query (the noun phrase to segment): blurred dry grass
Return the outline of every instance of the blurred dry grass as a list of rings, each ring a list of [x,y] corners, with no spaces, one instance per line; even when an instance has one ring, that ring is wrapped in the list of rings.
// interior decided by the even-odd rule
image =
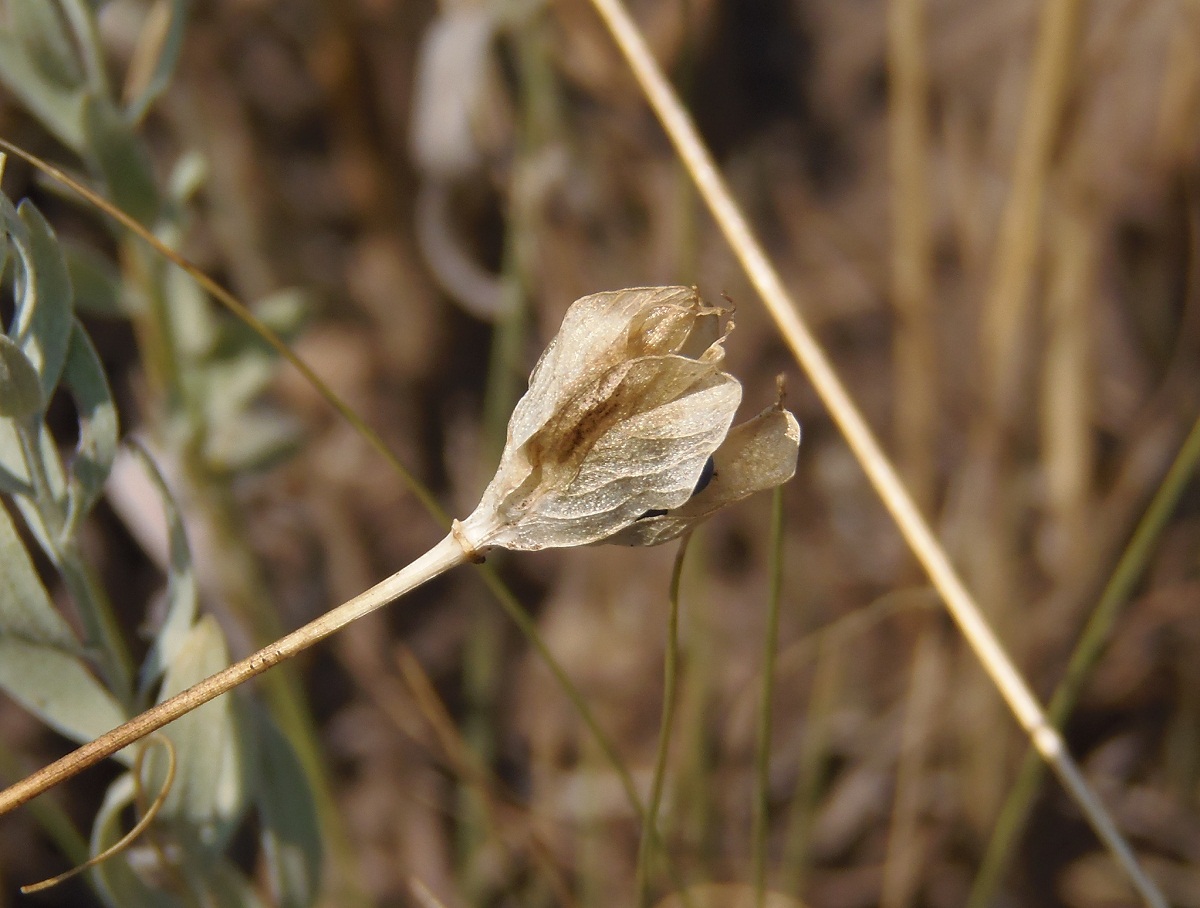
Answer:
[[[758,228],[876,429],[892,440],[921,500],[1038,692],[1048,695],[1130,531],[1197,412],[1200,279],[1200,6],[1187,0],[1061,4],[969,0],[643,1],[636,10]],[[474,164],[447,184],[452,231],[468,255],[527,291],[528,329],[513,367],[525,372],[571,300],[591,290],[648,283],[691,282],[739,303],[729,366],[745,382],[747,410],[767,404],[782,370],[806,433],[797,478],[786,490],[784,595],[772,758],[770,883],[820,907],[962,905],[1025,743],[934,604],[891,525],[699,206],[586,0],[560,0],[545,9],[512,5],[497,41],[495,123]],[[220,0],[197,6],[176,84],[149,127],[164,167],[183,149],[200,149],[212,170],[186,251],[245,298],[295,284],[315,294],[321,314],[298,348],[458,514],[470,509],[490,467],[482,425],[491,329],[447,300],[425,262],[416,231],[418,195],[435,177],[411,163],[410,115],[418,50],[438,6],[390,0]],[[625,905],[631,894],[638,830],[618,786],[545,670],[495,611],[481,583],[464,572],[351,629],[304,664],[364,888],[382,905],[414,904],[412,877],[447,905]],[[1183,499],[1068,728],[1070,743],[1174,905],[1200,905],[1200,618],[1197,614],[1198,500]],[[684,579],[684,670],[663,827],[686,879],[748,878],[756,680],[763,632],[769,503],[764,496],[718,517],[696,542]],[[249,533],[288,627],[353,594],[418,553],[437,535],[395,476],[290,373],[276,393],[308,426],[300,456],[240,488]],[[657,739],[670,552],[596,549],[505,558],[502,567],[639,780],[647,783]],[[1125,905],[1130,898],[1072,806],[1051,786],[1038,801],[1005,883],[1006,905]],[[48,861],[21,815],[0,820],[0,867],[7,876]],[[107,576],[144,586],[147,571],[115,525],[98,528],[94,544]],[[101,336],[134,425],[140,383],[128,339],[117,328]],[[468,677],[484,676],[492,764],[482,773],[462,741],[480,710]],[[18,109],[3,101],[0,132],[35,151],[53,150]],[[0,728],[34,754],[58,748],[5,703]],[[1044,66],[1035,63],[1044,9],[1067,12]],[[95,797],[86,780],[73,789],[72,810],[85,817]],[[413,656],[435,682],[439,704],[413,669]],[[1049,109],[1029,114],[1032,78]],[[481,621],[495,646],[469,644]],[[121,54],[122,21],[112,17],[110,39]]]

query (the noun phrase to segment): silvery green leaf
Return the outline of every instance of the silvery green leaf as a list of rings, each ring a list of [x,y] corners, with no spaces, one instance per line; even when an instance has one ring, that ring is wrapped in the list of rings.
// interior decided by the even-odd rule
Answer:
[[[83,107],[83,125],[89,160],[93,162],[105,184],[109,200],[140,223],[151,228],[158,216],[160,200],[147,153],[131,127],[113,103],[106,97],[88,94]]]
[[[255,743],[252,785],[260,816],[261,836],[268,877],[275,903],[283,908],[305,908],[313,903],[319,893],[322,858],[320,827],[315,800],[308,779],[292,745],[264,710],[257,710],[254,716]]]
[[[124,291],[120,273],[111,260],[91,249],[64,240],[62,249],[73,289],[76,310],[85,314],[107,317],[127,316],[135,314]]]
[[[84,78],[76,53],[57,4],[46,0],[10,0],[7,4],[8,29],[23,40],[24,48],[46,83],[71,88],[80,86]]]
[[[0,334],[0,418],[23,420],[43,412],[44,402],[38,372],[25,356],[20,347],[4,334]]]
[[[6,510],[0,506],[0,686],[12,698],[62,734],[79,743],[89,740],[120,724],[126,717],[116,701],[94,678],[84,662],[79,644],[65,621],[53,607],[46,592]],[[129,756],[124,751],[118,758],[125,759]]]
[[[295,289],[286,289],[268,295],[258,300],[250,307],[257,318],[284,340],[290,340],[296,337],[308,319],[311,310],[305,293]],[[234,361],[251,354],[263,357],[273,363],[278,362],[278,353],[253,328],[238,319],[227,319],[220,324],[211,349],[211,358],[218,362]],[[248,402],[255,394],[245,394],[242,399]]]
[[[209,355],[217,344],[220,332],[214,307],[210,303],[204,290],[188,275],[180,269],[172,268],[166,271],[163,282],[166,298],[170,304],[175,340],[180,357],[186,360],[200,359]]]
[[[208,162],[204,155],[194,149],[181,154],[173,167],[167,180],[167,194],[170,200],[180,206],[188,204],[207,182],[209,174]]]
[[[11,698],[61,734],[78,743],[85,743],[121,724],[126,717],[117,703],[97,681],[78,655],[52,646],[40,645],[0,631],[0,685]],[[128,763],[128,756],[122,753],[116,758]]]
[[[203,868],[202,875],[189,874],[189,882],[199,904],[218,906],[222,908],[265,908],[263,903],[248,880],[230,861],[222,858]]]
[[[0,491],[7,494],[25,496],[31,494],[24,457],[15,421],[9,418],[0,417]]]
[[[66,86],[50,81],[20,35],[7,28],[0,31],[0,81],[38,120],[48,130],[68,147],[78,153],[82,150],[83,142],[82,114],[85,92],[80,86]],[[45,0],[21,0],[25,4],[31,6],[48,5]]]
[[[126,449],[142,466],[159,495],[167,525],[168,549],[168,569],[164,616],[140,670],[138,687],[143,692],[162,677],[168,665],[174,662],[188,635],[195,619],[198,597],[197,584],[185,530],[177,505],[165,481],[151,458],[141,447],[134,445]]]
[[[33,435],[29,450],[38,452],[42,471],[51,495],[59,508],[66,508],[66,481],[60,456],[53,438],[39,420],[20,429],[14,420],[0,418],[0,487],[14,495],[13,501],[29,529],[47,556],[54,560],[57,538],[52,536],[34,499],[25,457],[26,449],[21,440],[22,435]]]
[[[74,399],[79,421],[78,441],[70,466],[68,485],[68,509],[66,537],[73,536],[75,526],[90,510],[102,491],[111,469],[118,442],[118,427],[116,410],[102,365],[96,352],[81,323],[75,320],[62,380]]]
[[[23,454],[15,420],[0,416],[0,492],[12,495],[31,495]]]
[[[54,6],[45,0],[12,0],[8,6],[8,24],[0,32],[0,80],[41,123],[70,149],[79,153],[83,144],[83,101],[86,93],[82,80],[71,78],[72,73],[62,70],[61,62],[71,57],[70,48],[64,53],[61,48],[65,40]],[[36,23],[27,32],[25,23]]]
[[[216,853],[222,850],[241,817],[245,795],[233,698],[225,696],[204,704],[169,725],[164,731],[176,746],[177,764],[175,781],[160,814],[163,821],[171,821],[207,852]],[[211,616],[203,616],[190,630],[167,667],[159,697],[160,702],[217,672],[229,664],[228,653],[219,627]],[[147,787],[152,790],[161,789],[166,767],[164,755],[156,752],[147,757]]]
[[[129,123],[138,123],[149,108],[167,87],[179,57],[186,25],[187,3],[183,0],[160,0],[153,12],[146,17],[146,24],[139,38],[139,46],[150,40],[156,40],[155,64],[140,92],[126,108],[125,115]],[[165,29],[158,19],[163,13],[169,17]]]
[[[0,279],[2,279],[7,266],[9,253],[9,245],[8,232],[5,228],[7,224],[0,224]],[[0,152],[0,180],[2,180],[8,155]],[[0,220],[4,215],[0,214]]]
[[[203,373],[205,407],[209,425],[215,426],[239,414],[265,390],[275,373],[278,359],[263,349],[242,348],[234,352],[214,353],[213,358],[204,364]]]
[[[294,454],[302,442],[302,427],[294,417],[261,408],[248,409],[235,415],[231,414],[210,428],[204,449],[206,463],[214,470],[232,473],[266,469]]]
[[[26,231],[25,237],[13,232],[12,237],[22,264],[14,283],[17,306],[9,333],[39,372],[44,398],[47,402],[56,387],[67,353],[73,321],[73,297],[68,271],[56,237],[45,219],[32,204],[26,201],[18,206],[18,215]]]
[[[164,878],[171,870],[159,867],[159,852],[148,843],[138,842],[121,854],[99,863],[88,871],[89,879],[106,904],[112,908],[183,908],[184,902],[161,889],[148,885],[143,876]],[[136,792],[133,774],[125,773],[110,785],[92,827],[90,849],[93,856],[100,854],[118,842],[125,833],[124,818],[127,809],[134,803]],[[153,790],[146,793],[152,799],[158,792]],[[142,875],[134,871],[133,865],[142,870]],[[141,745],[158,748],[154,743]]]
[[[12,520],[5,509],[0,508],[0,637],[9,640],[24,641],[78,655],[82,651],[68,624],[53,607]]]
[[[96,6],[95,0],[57,0],[63,12],[65,22],[71,33],[72,49],[78,56],[78,62],[92,92],[104,96],[109,96],[111,92],[105,67],[104,52],[95,15],[92,8]]]

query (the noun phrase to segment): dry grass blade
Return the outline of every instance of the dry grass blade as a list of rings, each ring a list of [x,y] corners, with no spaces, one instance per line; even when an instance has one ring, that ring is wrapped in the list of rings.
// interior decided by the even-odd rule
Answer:
[[[891,102],[889,106],[890,160],[893,187],[891,197],[892,263],[892,293],[898,320],[894,351],[896,388],[896,439],[900,461],[916,502],[926,508],[933,497],[937,399],[933,318],[933,263],[928,171],[928,75],[925,64],[925,0],[888,0],[888,67]]]
[[[1147,905],[1166,906],[1165,900],[1141,869],[1133,853],[1067,751],[1063,741],[991,629],[892,465],[833,369],[749,227],[678,98],[651,55],[643,37],[619,0],[593,0],[713,215],[796,358],[809,377],[880,497],[928,574],[982,665],[1043,758],[1051,765],[1092,826],[1116,858]]]

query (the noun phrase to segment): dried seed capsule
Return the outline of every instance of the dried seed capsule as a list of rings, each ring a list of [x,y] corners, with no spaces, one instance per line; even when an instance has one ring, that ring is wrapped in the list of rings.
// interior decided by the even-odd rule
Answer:
[[[696,499],[716,500],[709,490],[720,484],[720,500],[735,500],[762,484],[735,469],[726,483],[720,451],[741,398],[740,382],[722,370],[724,335],[706,344],[723,310],[705,305],[693,288],[660,286],[601,293],[579,299],[569,309],[560,330],[535,367],[528,390],[514,409],[500,466],[476,509],[457,529],[477,552],[493,546],[527,550],[613,541],[650,545],[678,535],[688,527],[660,524]],[[793,473],[800,430],[789,413],[782,435],[773,424],[767,473],[781,483]],[[617,536],[635,524],[657,524],[655,532]]]

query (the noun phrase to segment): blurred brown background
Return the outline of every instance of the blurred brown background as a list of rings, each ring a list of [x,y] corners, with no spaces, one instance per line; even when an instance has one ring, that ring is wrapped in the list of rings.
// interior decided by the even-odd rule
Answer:
[[[961,641],[707,216],[591,7],[583,0],[483,4],[389,0],[218,0],[195,5],[175,82],[146,126],[161,174],[194,149],[210,167],[183,250],[245,300],[297,286],[315,314],[295,346],[459,517],[468,512],[492,471],[503,413],[570,301],[596,289],[695,282],[710,301],[726,293],[737,306],[729,369],[744,381],[746,414],[770,404],[780,371],[805,431],[797,478],[785,488],[784,591],[771,764],[769,880],[815,907],[963,905],[1025,747],[1020,733]],[[786,281],[1034,688],[1048,698],[1142,510],[1161,482],[1197,411],[1200,6],[1188,0],[1004,0],[641,0],[634,9]],[[545,669],[470,571],[460,571],[356,626],[302,660],[360,890],[378,905],[414,905],[413,877],[448,905],[618,905],[630,902],[638,828],[597,748]],[[1067,727],[1072,748],[1173,905],[1200,905],[1200,613],[1197,593],[1200,498],[1183,495]],[[695,539],[683,582],[683,665],[663,829],[686,879],[748,879],[754,726],[768,584],[769,495],[721,514]],[[287,462],[237,483],[246,530],[285,627],[296,626],[410,560],[441,535],[395,474],[286,367],[272,400],[304,423],[303,447]],[[534,553],[495,559],[640,781],[649,779],[658,731],[671,547]],[[1074,806],[1048,782],[1014,853],[995,905],[1125,905],[1133,899]],[[458,759],[412,672],[413,656],[431,677],[459,740],[477,741],[493,770],[497,823],[481,825]],[[136,604],[159,582],[115,514],[104,512],[93,543],[107,580]],[[25,816],[0,821],[0,867],[24,881],[59,869]],[[143,392],[127,326],[94,326],[132,429]],[[53,159],[57,148],[13,101],[0,95],[0,134]],[[125,0],[102,18],[115,69],[125,64],[142,6]],[[49,757],[64,747],[5,702],[0,727],[24,751]],[[9,194],[34,193],[62,234],[85,229],[78,215],[10,166]],[[99,775],[68,788],[73,813],[94,810]],[[82,887],[42,902],[88,904]]]

